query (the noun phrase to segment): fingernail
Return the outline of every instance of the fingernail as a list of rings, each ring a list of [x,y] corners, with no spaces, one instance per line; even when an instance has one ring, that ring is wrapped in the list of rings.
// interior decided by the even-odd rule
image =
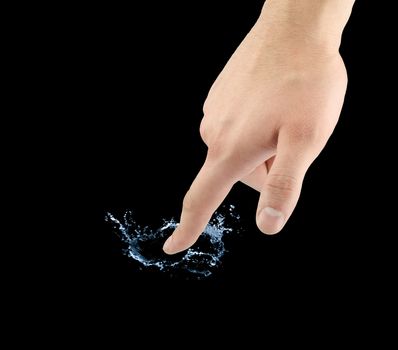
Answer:
[[[263,212],[267,215],[273,217],[283,217],[282,211],[281,213],[280,211],[273,209],[275,208],[267,207],[265,208],[264,208]]]
[[[172,242],[171,244],[172,239],[172,235],[170,236],[169,236],[167,240],[165,242],[163,246],[163,251],[167,254],[172,254],[172,249],[171,251]]]
[[[282,212],[275,209],[271,207],[266,207],[261,211],[260,215],[261,225],[260,225],[263,232],[267,234],[274,234],[280,231],[284,223],[284,217]]]

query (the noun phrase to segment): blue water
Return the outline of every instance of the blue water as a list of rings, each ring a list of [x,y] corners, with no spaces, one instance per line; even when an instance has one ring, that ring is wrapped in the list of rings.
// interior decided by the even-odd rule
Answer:
[[[200,279],[208,277],[221,268],[222,263],[222,259],[227,250],[225,242],[225,237],[231,233],[240,231],[237,229],[240,217],[236,214],[234,205],[228,207],[224,207],[214,214],[212,219],[195,245],[186,251],[174,256],[169,256],[163,253],[161,248],[165,240],[173,231],[177,227],[178,223],[172,219],[168,220],[163,220],[161,227],[154,229],[147,226],[143,227],[136,222],[132,211],[127,210],[121,218],[116,218],[111,212],[106,214],[105,220],[110,223],[117,234],[125,245],[124,253],[139,263],[140,269],[156,270],[173,275],[182,275],[189,278]]]

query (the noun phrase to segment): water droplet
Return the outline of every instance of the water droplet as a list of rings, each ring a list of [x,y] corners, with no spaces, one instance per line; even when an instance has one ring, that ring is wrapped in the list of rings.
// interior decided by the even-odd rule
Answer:
[[[113,214],[107,212],[105,220],[111,223],[115,231],[127,246],[126,255],[139,262],[142,268],[159,270],[171,274],[177,273],[181,275],[186,275],[198,279],[208,277],[220,266],[221,260],[226,251],[225,247],[224,236],[234,231],[231,226],[235,226],[240,217],[235,213],[235,207],[231,205],[228,210],[222,209],[220,213],[215,213],[212,219],[195,245],[186,251],[172,256],[167,255],[162,251],[162,247],[165,240],[173,231],[177,227],[178,223],[173,220],[164,220],[163,225],[157,229],[152,229],[148,227],[142,227],[135,222],[132,211],[126,211],[122,220],[117,219]]]

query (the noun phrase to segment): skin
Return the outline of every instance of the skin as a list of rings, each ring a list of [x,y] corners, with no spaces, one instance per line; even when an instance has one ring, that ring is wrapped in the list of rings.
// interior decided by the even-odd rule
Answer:
[[[291,215],[298,201],[302,184],[306,171],[322,150],[333,131],[341,111],[347,84],[346,70],[338,50],[342,32],[351,12],[355,0],[267,0],[258,20],[231,58],[211,88],[204,105],[204,115],[200,128],[201,137],[209,149],[205,162],[184,198],[180,224],[173,234],[166,241],[163,248],[168,255],[185,250],[195,243],[213,214],[236,182],[240,181],[260,192],[260,197],[256,217],[257,226],[265,234],[275,234],[281,230]]]

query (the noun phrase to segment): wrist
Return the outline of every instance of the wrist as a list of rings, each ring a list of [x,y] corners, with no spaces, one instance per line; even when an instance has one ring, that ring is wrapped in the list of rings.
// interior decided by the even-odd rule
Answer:
[[[323,51],[329,53],[333,53],[338,52],[342,33],[351,12],[352,6],[355,0],[268,0],[265,4],[256,25],[268,41],[273,41],[279,45],[286,44],[301,50],[310,50]]]

